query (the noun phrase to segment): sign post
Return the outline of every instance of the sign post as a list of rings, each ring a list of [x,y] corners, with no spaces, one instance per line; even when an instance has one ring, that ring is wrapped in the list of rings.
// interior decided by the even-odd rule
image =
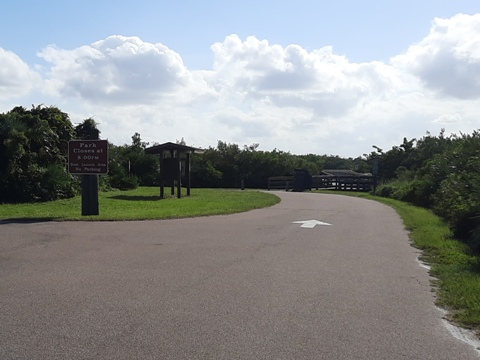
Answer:
[[[379,173],[379,160],[378,158],[374,158],[373,161],[373,166],[372,173],[374,177],[374,181],[373,185],[374,195],[376,195],[377,181],[377,177]]]
[[[106,175],[108,171],[108,140],[70,140],[68,146],[68,169],[71,174],[78,175],[82,175],[82,215],[99,215],[98,192],[98,175]]]

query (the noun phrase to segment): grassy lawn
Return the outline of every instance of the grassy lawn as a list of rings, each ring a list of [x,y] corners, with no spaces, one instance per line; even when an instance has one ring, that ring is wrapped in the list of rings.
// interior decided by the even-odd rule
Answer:
[[[406,228],[410,233],[410,237],[414,246],[422,250],[423,255],[421,260],[431,266],[431,275],[435,277],[433,284],[437,297],[437,305],[449,311],[450,320],[465,328],[475,330],[480,337],[480,258],[471,253],[468,247],[463,243],[453,238],[451,232],[446,224],[429,210],[391,199],[375,196],[366,193],[323,191],[317,192],[333,193],[360,197],[381,202],[393,207],[402,218]]]
[[[275,195],[256,191],[248,191],[213,189],[192,189],[191,196],[178,199],[174,197],[169,197],[165,199],[159,199],[159,188],[147,187],[143,187],[130,191],[99,192],[99,216],[81,216],[81,197],[44,203],[28,204],[0,204],[0,220],[55,220],[59,221],[72,220],[141,220],[178,218],[236,213],[274,205],[281,200]]]

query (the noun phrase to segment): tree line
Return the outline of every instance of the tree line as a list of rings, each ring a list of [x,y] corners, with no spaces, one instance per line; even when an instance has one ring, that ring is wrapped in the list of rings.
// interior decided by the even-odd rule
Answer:
[[[419,139],[404,139],[403,143],[386,151],[376,146],[372,152],[355,158],[344,158],[333,155],[296,155],[276,149],[269,151],[260,151],[257,144],[241,146],[221,141],[199,154],[192,156],[191,173],[192,187],[238,188],[242,182],[249,188],[266,188],[268,176],[293,175],[296,168],[306,169],[312,174],[318,174],[324,169],[344,169],[367,173],[371,172],[374,162],[378,163],[378,195],[397,199],[428,208],[446,220],[456,235],[464,239],[473,239],[473,247],[480,251],[480,134],[477,130],[470,134],[448,135],[442,131],[437,137],[429,134]],[[79,178],[66,172],[68,140],[97,138],[100,133],[94,120],[88,118],[75,127],[71,122],[68,115],[56,107],[39,105],[31,108],[17,107],[6,113],[0,115],[0,203],[48,201],[76,196],[80,191]],[[159,157],[145,153],[145,149],[151,145],[141,140],[140,134],[134,133],[131,144],[117,145],[109,143],[109,175],[100,177],[101,190],[116,189],[131,189],[140,186],[158,186]]]
[[[308,170],[310,174],[318,174],[324,169],[357,169],[363,172],[369,171],[367,162],[361,158],[342,158],[338,156],[309,154],[305,155],[296,155],[276,149],[269,151],[258,151],[258,144],[240,146],[235,144],[218,141],[217,146],[206,149],[202,155],[196,155],[192,157],[192,182],[199,187],[216,187],[239,188],[242,181],[248,188],[267,188],[269,177],[293,175],[296,168]]]
[[[73,139],[98,139],[100,132],[94,120],[90,118],[75,127],[71,122],[68,114],[53,106],[38,105],[28,109],[20,106],[0,115],[0,203],[6,203],[47,201],[75,196],[80,190],[78,177],[67,173],[68,142]],[[230,188],[239,187],[242,180],[249,188],[267,188],[267,177],[278,175],[293,175],[295,168],[305,168],[315,175],[325,168],[360,168],[365,171],[368,166],[364,159],[345,159],[338,156],[314,155],[295,155],[275,149],[271,151],[258,151],[258,144],[241,146],[219,141],[217,146],[205,149],[204,153],[192,156],[191,175],[192,187],[215,187]],[[150,144],[143,141],[139,133],[134,133],[131,144],[117,145],[109,143],[109,175],[100,178],[100,186],[102,190],[115,189],[127,190],[142,186],[158,185],[159,169],[159,160],[157,156],[145,154],[145,150]]]
[[[90,118],[75,127],[71,122],[68,114],[53,106],[38,105],[28,110],[19,106],[6,113],[0,114],[0,203],[17,203],[47,201],[63,198],[69,198],[81,193],[79,177],[69,174],[67,170],[68,142],[73,139],[94,140],[99,138],[100,132],[95,121]],[[103,190],[115,188],[124,189],[136,188],[139,184],[146,185],[153,184],[158,172],[158,159],[147,156],[143,153],[145,144],[140,142],[139,134],[134,134],[132,146],[116,146],[109,143],[109,172],[107,177],[101,177],[100,185]],[[131,163],[132,168],[125,167]]]
[[[375,147],[375,151],[365,156],[367,162],[372,163],[375,158],[379,163],[380,186],[378,188],[378,195],[407,202],[430,209],[445,220],[450,226],[455,236],[468,241],[475,251],[480,252],[480,131],[475,131],[471,134],[454,134],[446,136],[443,129],[437,137],[428,133],[423,138],[408,140],[404,138],[403,143],[387,151]]]

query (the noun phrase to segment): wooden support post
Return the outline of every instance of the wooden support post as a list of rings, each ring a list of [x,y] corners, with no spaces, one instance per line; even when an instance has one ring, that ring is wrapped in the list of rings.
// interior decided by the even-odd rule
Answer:
[[[95,215],[99,215],[98,185],[98,175],[83,175],[81,180],[82,184],[82,216]]]
[[[165,169],[164,153],[162,150],[160,153],[160,175],[159,179],[160,183],[160,197],[162,200],[165,196],[164,191],[164,187]]]
[[[172,174],[170,177],[171,181],[171,196],[174,196],[175,194],[175,178]],[[173,151],[172,149],[170,152],[171,157],[171,161],[173,161],[175,153],[174,149]],[[171,170],[170,168],[169,170]]]
[[[82,197],[81,203],[82,207],[81,211],[83,216],[94,215],[99,215],[98,177],[98,175],[94,174],[89,174],[87,175],[82,175],[81,179]],[[96,129],[94,121],[93,123],[93,127],[89,128],[84,128],[85,133],[83,134],[81,138],[86,141],[95,140],[99,140],[99,131]]]
[[[177,198],[181,198],[181,174],[182,176],[181,167],[181,158],[180,153],[181,152],[177,151],[177,165],[176,167],[178,172],[177,177]]]
[[[186,168],[186,179],[187,185],[186,183],[187,189],[187,196],[190,196],[191,194],[191,181],[190,162],[190,158],[191,154],[187,152],[186,156],[186,160],[185,164]]]

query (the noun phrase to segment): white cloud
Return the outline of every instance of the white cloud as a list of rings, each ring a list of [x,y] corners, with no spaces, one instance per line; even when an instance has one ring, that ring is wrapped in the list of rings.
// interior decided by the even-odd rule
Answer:
[[[226,37],[223,43],[217,43],[212,46],[215,58],[214,69],[214,80],[223,88],[227,87],[242,92],[247,92],[252,95],[257,94],[261,96],[287,96],[301,101],[306,98],[307,102],[314,94],[315,98],[324,94],[333,94],[337,91],[354,87],[349,83],[346,75],[352,70],[353,65],[343,56],[335,55],[330,47],[323,48],[309,53],[298,45],[290,45],[284,48],[278,45],[271,45],[265,40],[260,40],[252,36],[243,41],[236,35],[231,35]]]
[[[40,57],[53,65],[47,82],[49,90],[59,95],[78,96],[91,102],[146,103],[151,103],[186,90],[187,93],[195,88],[201,92],[205,92],[209,89],[198,89],[206,84],[199,83],[185,67],[181,58],[177,53],[160,43],[154,44],[144,42],[137,37],[127,37],[115,35],[94,43],[89,46],[85,46],[69,51],[50,46],[39,53]]]
[[[372,97],[391,98],[407,83],[404,78],[394,67],[378,62],[360,64],[350,63],[346,57],[334,53],[330,46],[310,52],[297,45],[291,45],[284,48],[278,45],[271,45],[265,40],[249,37],[244,42],[236,35],[227,36],[223,43],[216,43],[212,47],[215,57],[214,70],[209,77],[209,82],[221,93],[229,92],[242,99],[240,106],[254,108],[261,106],[266,116],[275,108],[291,108],[311,112],[310,122],[323,123],[330,118],[341,118],[360,103],[371,101]],[[270,107],[265,107],[264,99],[268,99]]]
[[[29,68],[30,67],[15,54],[0,48],[0,95],[2,100],[14,98],[26,95],[36,87],[42,80],[39,74]]]
[[[457,124],[462,122],[462,117],[461,115],[457,113],[452,114],[448,113],[450,114],[443,114],[441,115],[437,118],[432,121],[434,123],[444,125]]]
[[[394,62],[406,68],[421,79],[427,87],[435,91],[439,94],[464,99],[478,99],[480,95],[480,14],[472,15],[459,14],[449,19],[436,18],[433,22],[430,33],[420,42],[410,47],[406,53],[395,58]]]
[[[478,108],[480,65],[480,15],[458,15],[448,19],[435,19],[430,32],[424,39],[387,63],[377,61],[362,63],[351,62],[346,56],[336,54],[331,46],[310,51],[298,45],[283,46],[250,36],[243,40],[238,35],[229,35],[223,41],[213,44],[214,63],[211,70],[195,71],[186,68],[180,55],[162,44],[145,42],[136,37],[112,36],[89,45],[70,50],[49,46],[38,54],[51,65],[42,79],[15,55],[4,51],[0,53],[0,91],[18,100],[37,83],[45,82],[44,93],[35,103],[47,103],[45,98],[69,113],[75,123],[92,116],[100,123],[101,135],[117,144],[129,143],[133,134],[138,131],[147,142],[164,142],[184,138],[188,144],[202,147],[215,146],[218,140],[243,144],[260,143],[260,149],[269,150],[275,148],[296,153],[337,154],[343,156],[357,156],[370,152],[373,144],[387,149],[402,142],[403,138],[421,137],[429,130],[433,135],[445,127],[446,133],[474,131],[480,115]],[[10,86],[2,87],[8,79]]]

